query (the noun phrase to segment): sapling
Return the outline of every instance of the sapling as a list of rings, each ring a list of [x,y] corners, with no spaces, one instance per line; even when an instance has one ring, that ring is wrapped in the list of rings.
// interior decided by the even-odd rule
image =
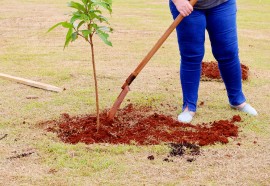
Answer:
[[[60,22],[56,24],[47,31],[49,32],[59,26],[63,26],[63,27],[68,29],[64,46],[65,49],[71,41],[72,42],[76,40],[80,37],[84,39],[85,41],[89,43],[91,50],[91,55],[93,70],[95,86],[96,105],[97,125],[97,131],[100,127],[99,106],[98,81],[97,80],[95,59],[94,44],[93,37],[97,34],[106,45],[112,46],[112,43],[108,39],[109,35],[112,31],[112,29],[109,25],[108,19],[104,16],[102,10],[107,10],[111,15],[112,11],[112,0],[81,0],[81,2],[76,2],[72,1],[67,5],[75,10],[70,15],[70,21]]]

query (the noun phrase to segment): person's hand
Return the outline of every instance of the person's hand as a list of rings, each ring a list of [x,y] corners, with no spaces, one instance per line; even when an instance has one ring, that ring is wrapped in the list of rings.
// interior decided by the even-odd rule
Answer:
[[[190,4],[188,0],[173,0],[174,3],[177,9],[183,17],[185,17],[189,15],[190,15],[193,10],[193,8],[191,4]]]

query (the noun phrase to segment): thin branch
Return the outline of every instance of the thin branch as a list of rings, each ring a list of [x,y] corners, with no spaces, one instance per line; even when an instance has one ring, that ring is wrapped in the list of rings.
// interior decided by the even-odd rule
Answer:
[[[78,32],[76,33],[83,38],[91,45],[91,42],[85,37]]]
[[[1,140],[7,137],[9,135],[7,134],[6,134],[0,138],[0,140]]]
[[[91,42],[85,37],[81,34],[80,35],[79,30],[76,29],[76,26],[75,28],[73,24],[73,28],[77,33],[77,35],[81,36],[84,40],[85,38],[85,42],[86,40],[91,46]]]
[[[30,156],[31,155],[36,152],[26,152],[28,153],[23,153],[18,155],[7,158],[8,159],[12,160],[13,159],[17,159]]]

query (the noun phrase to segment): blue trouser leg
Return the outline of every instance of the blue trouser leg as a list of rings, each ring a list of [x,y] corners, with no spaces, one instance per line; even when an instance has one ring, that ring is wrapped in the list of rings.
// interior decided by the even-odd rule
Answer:
[[[190,111],[196,111],[196,106],[198,98],[198,92],[200,80],[201,70],[201,64],[204,54],[205,48],[204,50],[205,35],[206,23],[205,16],[203,11],[195,10],[192,14],[185,18],[183,20],[178,26],[176,30],[177,32],[179,48],[180,48],[181,61],[180,68],[180,75],[183,97],[183,108],[184,110],[187,106]],[[170,6],[171,12],[175,20],[179,13],[174,4],[170,0]]]
[[[237,10],[236,5],[236,0],[229,0],[229,1],[221,5],[206,11],[206,16],[207,28],[211,42],[212,50],[214,56],[218,62],[218,63],[222,78],[225,84],[230,104],[236,106],[246,101],[245,97],[242,91],[242,80],[241,67],[239,58],[238,53],[238,39],[237,35],[236,14]]]
[[[185,18],[177,28],[178,43],[180,48],[181,62],[180,76],[183,95],[183,109],[188,107],[190,111],[196,111],[196,106],[198,98],[198,92],[201,70],[201,64],[204,54],[205,30],[207,27],[211,42],[213,55],[217,60],[219,64],[219,68],[227,90],[229,101],[231,105],[238,105],[246,101],[242,91],[241,72],[240,63],[238,55],[238,47],[236,21],[236,5],[235,0],[229,0],[229,1],[218,6],[207,10],[194,10],[191,15]],[[171,12],[174,18],[179,15],[179,13],[173,3],[170,0],[170,6]]]

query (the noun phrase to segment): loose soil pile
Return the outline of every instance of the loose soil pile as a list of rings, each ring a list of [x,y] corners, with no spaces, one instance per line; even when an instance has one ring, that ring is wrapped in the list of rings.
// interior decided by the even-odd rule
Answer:
[[[181,123],[175,120],[170,116],[154,113],[150,107],[135,107],[131,104],[130,104],[117,112],[119,113],[113,122],[107,121],[106,112],[101,115],[101,120],[102,126],[98,132],[96,128],[96,117],[92,115],[70,117],[68,114],[63,114],[61,119],[58,121],[52,121],[46,122],[47,128],[48,131],[55,132],[62,141],[68,143],[75,144],[80,142],[88,144],[99,143],[125,144],[150,145],[164,143],[188,143],[197,144],[201,146],[213,144],[219,142],[224,144],[228,142],[228,138],[238,136],[238,127],[234,123],[241,121],[241,116],[235,116],[230,120],[223,120],[200,124],[196,125]]]
[[[193,156],[198,155],[200,155],[200,147],[196,145],[188,143],[180,143],[182,144],[171,143],[170,145],[171,149],[170,154],[171,157],[178,156],[183,156],[184,154],[188,154]]]
[[[220,71],[219,73],[218,63],[213,61],[211,62],[202,62],[202,80],[221,80]],[[242,75],[242,79],[244,80],[248,80],[249,72],[249,68],[243,64],[241,64]]]
[[[201,155],[200,146],[194,144],[188,143],[182,143],[178,144],[174,143],[170,143],[169,146],[171,148],[170,153],[167,157],[162,160],[167,162],[171,162],[175,161],[171,158],[174,157],[187,157],[187,159],[185,159],[189,162],[192,162],[196,160],[196,156]],[[149,160],[149,157],[148,158]]]

